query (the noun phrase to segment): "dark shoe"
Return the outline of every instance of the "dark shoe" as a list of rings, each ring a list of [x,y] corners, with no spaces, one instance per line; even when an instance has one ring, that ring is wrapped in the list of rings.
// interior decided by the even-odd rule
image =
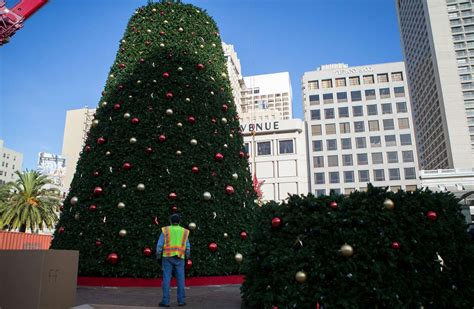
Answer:
[[[163,304],[161,301],[159,304],[159,307],[170,307],[170,305],[168,304]]]
[[[187,304],[185,303],[179,303],[178,306],[185,306]]]

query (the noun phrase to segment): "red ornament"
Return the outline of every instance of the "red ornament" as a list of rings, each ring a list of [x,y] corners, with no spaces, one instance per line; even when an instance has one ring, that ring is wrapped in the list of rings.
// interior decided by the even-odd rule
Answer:
[[[211,121],[211,123],[215,124],[217,122],[216,118],[212,118]]]
[[[178,195],[174,192],[173,192],[169,193],[168,199],[169,198],[171,200],[176,200],[177,196]]]
[[[397,242],[395,241],[391,243],[391,246],[392,248],[397,250],[400,249],[400,244]]]
[[[217,247],[218,247],[216,243],[212,242],[214,243],[210,243],[208,246],[209,250],[213,252],[217,251]]]
[[[103,193],[103,189],[100,187],[95,187],[93,191],[94,195],[95,195],[97,196],[102,194]]]
[[[437,219],[437,213],[433,211],[428,211],[427,215],[426,215],[429,220],[434,221]]]
[[[123,90],[124,88],[124,87],[121,83],[120,86],[119,84],[117,88],[120,90]]]
[[[246,239],[248,235],[247,232],[243,231],[240,233],[240,235],[241,239],[245,240]]]
[[[60,234],[64,233],[65,229],[64,227],[60,227],[58,230],[58,231]]]
[[[212,171],[211,174],[212,177],[216,177],[217,175],[218,174],[214,171]]]
[[[191,125],[195,124],[196,120],[194,116],[188,116],[188,123],[193,124]]]
[[[233,186],[229,185],[227,185],[225,189],[227,194],[230,195],[234,194],[234,190]]]
[[[228,110],[228,106],[225,104],[223,104],[221,109],[224,113],[225,112]]]
[[[119,110],[121,107],[121,105],[117,103],[118,104],[114,104],[114,108],[113,106],[114,110]]]
[[[96,177],[100,176],[100,172],[98,171],[94,171],[93,174],[94,177]]]
[[[162,36],[166,34],[165,33],[164,31],[160,31],[159,34],[160,35]]]
[[[106,261],[111,264],[113,265],[117,263],[119,259],[118,255],[115,253],[110,253],[107,257]]]
[[[178,209],[176,205],[173,205],[171,209],[172,212],[175,213],[179,210]]]
[[[337,206],[337,202],[333,201],[330,203],[330,207],[333,209],[336,209],[338,205]]]
[[[223,154],[219,153],[216,153],[215,156],[215,161],[222,161],[224,157]]]
[[[104,137],[100,137],[97,139],[97,143],[100,145],[105,144],[106,140]]]
[[[140,63],[144,63],[145,61],[145,59],[144,58],[140,58],[139,61]],[[146,42],[145,43],[146,45]]]
[[[186,266],[184,267],[188,270],[192,268],[193,263],[191,259],[189,259],[186,261]]]
[[[169,78],[170,76],[171,75],[167,72],[165,72],[162,74],[163,78]]]
[[[158,217],[155,216],[153,219],[153,223],[156,225],[159,225],[159,222]]]
[[[281,224],[281,219],[277,217],[275,217],[274,219],[273,217],[271,224],[272,224],[272,228],[278,228]]]
[[[246,157],[245,156],[245,152],[244,151],[240,151],[239,153],[239,157],[242,158]]]
[[[166,141],[166,136],[163,134],[159,136],[159,141],[162,142]]]
[[[120,69],[124,69],[125,68],[125,64],[121,63],[118,65]]]
[[[89,207],[90,212],[91,211],[95,211],[97,208],[97,206],[93,204],[92,203]]]
[[[64,206],[62,205],[61,204],[60,209],[61,212],[64,211]]]
[[[167,92],[166,95],[167,100],[168,99],[172,99],[174,96],[172,92]]]
[[[143,254],[147,257],[151,256],[152,254],[152,250],[148,247],[147,247],[143,250]]]
[[[167,59],[171,60],[173,57],[173,53],[172,55],[171,53],[167,55]]]
[[[85,146],[85,150],[88,154],[91,150],[91,147],[88,145]]]
[[[153,152],[153,148],[151,147],[147,147],[145,150],[145,152],[149,154]]]
[[[196,68],[199,70],[203,70],[204,69],[204,65],[200,63],[201,64],[197,64]]]
[[[196,174],[197,173],[199,173],[200,169],[199,171],[199,167],[195,166],[192,167],[192,172]]]
[[[148,110],[151,111],[153,111],[153,107],[152,106],[148,106]]]
[[[126,170],[130,170],[132,167],[131,163],[126,162],[126,163],[123,164],[123,169]]]
[[[95,243],[96,246],[98,247],[102,245],[102,242],[100,240],[96,240]]]
[[[138,124],[140,122],[139,118],[132,118],[131,121],[132,124]]]
[[[239,115],[237,115],[233,118],[236,120],[239,120],[240,119]]]

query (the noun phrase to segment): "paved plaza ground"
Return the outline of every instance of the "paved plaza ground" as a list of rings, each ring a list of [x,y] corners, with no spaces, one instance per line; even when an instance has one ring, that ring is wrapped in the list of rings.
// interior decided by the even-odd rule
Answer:
[[[158,308],[158,304],[161,299],[161,287],[152,288],[146,287],[142,288],[132,287],[79,287],[77,288],[76,305],[75,309],[145,309]],[[241,308],[240,289],[240,285],[220,285],[218,286],[200,286],[186,287],[187,304],[185,308],[201,309],[208,308],[216,309],[221,308],[235,309]],[[177,307],[176,294],[176,288],[171,288],[171,307]]]

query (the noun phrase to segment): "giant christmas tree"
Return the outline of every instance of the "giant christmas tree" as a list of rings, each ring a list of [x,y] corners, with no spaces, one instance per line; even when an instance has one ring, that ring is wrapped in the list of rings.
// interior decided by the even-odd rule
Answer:
[[[240,272],[240,253],[245,257],[249,247],[247,233],[253,214],[255,195],[253,191],[246,155],[242,150],[243,140],[239,132],[239,123],[227,75],[227,70],[217,26],[205,12],[193,6],[176,2],[150,3],[137,10],[129,22],[110,73],[77,167],[52,243],[52,249],[74,249],[80,251],[79,275],[154,277],[159,275],[159,264],[154,259],[155,245],[162,227],[169,224],[168,218],[174,211],[182,215],[182,224],[191,230],[190,238],[193,265],[189,272],[192,275],[220,275]]]

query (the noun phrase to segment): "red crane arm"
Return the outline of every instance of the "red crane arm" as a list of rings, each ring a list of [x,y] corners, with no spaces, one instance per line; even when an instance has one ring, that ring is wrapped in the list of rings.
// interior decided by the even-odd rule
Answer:
[[[12,12],[23,17],[25,20],[47,3],[47,0],[20,0],[20,2],[11,9]]]

